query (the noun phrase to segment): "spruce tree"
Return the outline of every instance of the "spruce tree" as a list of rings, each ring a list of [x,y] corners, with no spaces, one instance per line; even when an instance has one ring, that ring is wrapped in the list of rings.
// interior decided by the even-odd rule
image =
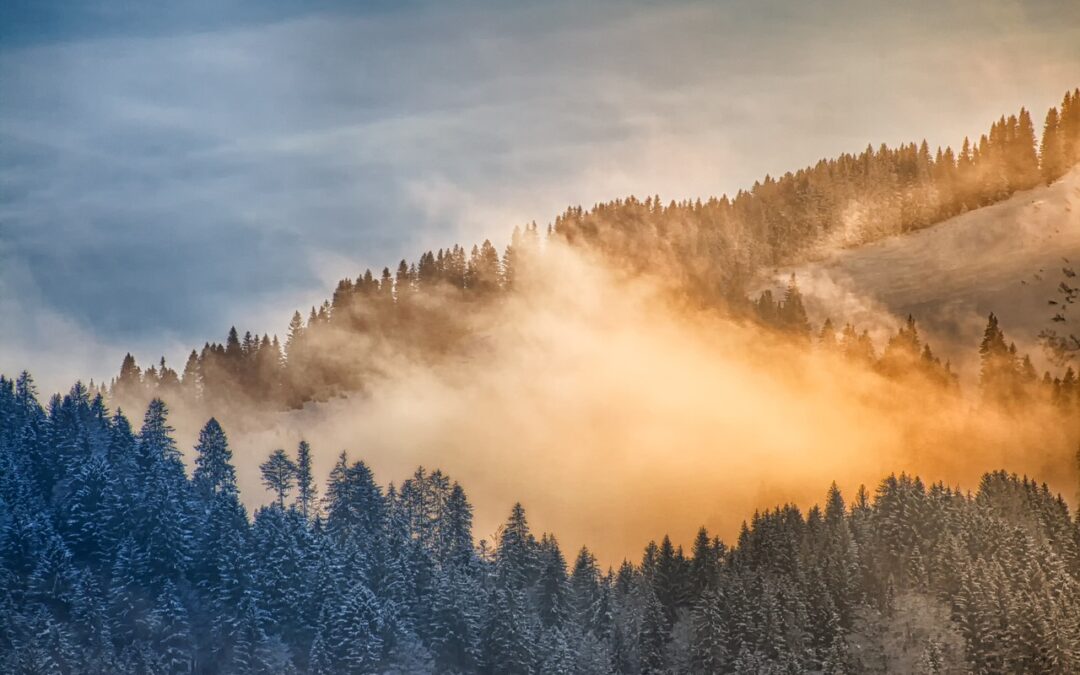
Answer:
[[[557,541],[552,535],[544,534],[537,549],[538,566],[537,597],[538,611],[541,623],[548,628],[560,627],[567,621],[571,611],[571,602],[568,596],[566,563]]]
[[[300,441],[298,446],[296,463],[297,503],[304,518],[308,519],[312,517],[317,503],[317,489],[312,472],[311,451],[309,444],[305,441]]]
[[[284,502],[296,479],[297,467],[288,457],[283,449],[276,449],[265,462],[260,465],[263,484],[276,495],[277,503],[280,508],[284,508]]]
[[[232,454],[224,431],[216,419],[211,418],[200,432],[198,442],[195,447],[196,457],[192,481],[195,491],[199,498],[208,503],[219,492],[237,492],[235,469],[232,465]]]
[[[520,503],[516,503],[507,522],[503,527],[496,552],[496,565],[501,580],[511,589],[522,590],[535,579],[537,571],[537,544],[529,529],[524,509]]]
[[[1056,108],[1051,108],[1048,112],[1045,120],[1042,138],[1040,155],[1042,176],[1048,186],[1065,172],[1066,164],[1064,153],[1063,140],[1060,133],[1058,112]]]

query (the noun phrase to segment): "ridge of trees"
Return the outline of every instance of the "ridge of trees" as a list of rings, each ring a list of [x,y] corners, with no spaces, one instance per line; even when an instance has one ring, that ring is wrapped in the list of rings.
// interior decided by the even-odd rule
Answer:
[[[868,332],[848,323],[838,327],[827,317],[818,330],[809,322],[797,281],[793,275],[780,298],[767,289],[754,301],[745,300],[731,308],[746,318],[803,348],[838,356],[900,384],[911,384],[918,392],[921,385],[931,385],[946,394],[960,395],[960,382],[950,360],[942,360],[922,336],[915,318],[910,314],[879,352]],[[991,312],[978,347],[979,363],[978,392],[983,403],[1006,410],[1021,410],[1032,404],[1052,404],[1065,415],[1071,415],[1080,405],[1080,377],[1070,364],[1057,374],[1046,371],[1039,375],[1030,356],[1019,352],[1014,342],[1008,340],[996,316]],[[125,360],[123,372],[135,374],[117,381],[110,395],[115,398],[119,385],[127,384],[132,389],[120,390],[127,400],[139,401],[146,397],[191,398],[190,376],[176,377],[165,366],[141,376],[130,354]],[[237,353],[249,362],[258,363],[264,356],[267,343],[272,354],[278,353],[272,342],[245,340]],[[255,397],[259,391],[280,393],[282,385],[278,380],[258,382],[248,396]],[[88,390],[91,396],[99,393],[110,399],[109,389],[91,384]]]
[[[1080,667],[1080,522],[1046,485],[1000,471],[984,475],[975,494],[901,473],[846,500],[834,483],[822,504],[804,511],[790,504],[755,513],[730,545],[700,529],[688,552],[665,537],[646,546],[640,560],[604,570],[586,547],[567,558],[554,534],[535,536],[519,503],[491,542],[473,543],[472,507],[463,488],[442,472],[419,469],[399,485],[380,486],[367,465],[342,453],[321,490],[310,473],[310,447],[302,443],[295,455],[277,449],[263,468],[273,500],[250,517],[240,500],[226,432],[211,418],[199,436],[190,478],[181,460],[162,400],[151,401],[139,431],[80,384],[42,406],[26,373],[14,381],[0,377],[0,671],[16,673],[693,673],[1076,672]],[[1001,349],[992,333],[986,349]]]
[[[128,354],[111,386],[114,400],[144,402],[154,395],[204,400],[209,408],[240,400],[277,407],[292,407],[363,389],[379,368],[377,356],[387,344],[424,359],[453,349],[469,338],[468,316],[474,304],[483,304],[511,290],[530,257],[542,254],[545,239],[554,238],[601,253],[608,259],[639,273],[663,275],[678,291],[708,305],[726,307],[745,303],[742,283],[761,268],[791,262],[823,242],[854,244],[925,227],[968,210],[999,202],[1016,191],[1055,181],[1080,160],[1080,91],[1066,92],[1059,110],[1053,107],[1046,115],[1037,152],[1035,126],[1027,109],[998,120],[975,142],[965,139],[958,152],[949,147],[932,152],[926,143],[867,149],[858,154],[844,154],[779,178],[768,177],[734,196],[663,204],[659,197],[618,199],[586,209],[570,207],[542,232],[534,222],[515,230],[502,256],[488,240],[467,250],[459,245],[422,254],[416,262],[401,261],[394,272],[385,267],[378,276],[369,269],[355,279],[341,279],[331,298],[304,316],[294,312],[286,339],[230,330],[224,344],[208,343],[190,353],[181,373],[161,362],[143,371]]]
[[[778,332],[790,336],[796,341],[830,353],[840,354],[847,360],[863,364],[873,371],[894,380],[936,384],[946,390],[959,390],[959,379],[948,360],[942,362],[920,335],[915,318],[910,315],[888,341],[880,355],[866,330],[860,332],[850,322],[839,329],[828,318],[816,335],[807,319],[799,288],[793,275],[781,299],[775,299],[771,291],[765,290],[750,307],[757,321]],[[1067,414],[1080,405],[1080,379],[1070,364],[1060,375],[1053,375],[1048,371],[1039,376],[1029,355],[1019,353],[1015,343],[1007,339],[996,315],[990,312],[979,347],[979,392],[984,403],[1006,409],[1021,409],[1033,403],[1051,403]]]

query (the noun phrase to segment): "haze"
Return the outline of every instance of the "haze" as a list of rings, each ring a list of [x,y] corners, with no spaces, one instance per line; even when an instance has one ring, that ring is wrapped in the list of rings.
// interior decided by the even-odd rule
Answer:
[[[477,348],[434,363],[391,351],[381,358],[385,376],[369,383],[370,394],[306,405],[302,411],[266,414],[243,409],[216,412],[230,434],[245,502],[254,507],[269,500],[255,469],[273,447],[293,449],[302,438],[313,444],[316,473],[325,477],[342,449],[371,466],[381,484],[400,483],[418,466],[439,468],[464,485],[476,506],[476,537],[490,540],[517,500],[523,503],[536,530],[554,532],[570,551],[587,544],[605,565],[637,558],[646,542],[668,533],[676,543],[688,544],[701,524],[733,543],[741,523],[755,510],[791,502],[806,508],[821,501],[826,487],[835,479],[851,498],[862,483],[872,491],[883,474],[904,471],[953,486],[974,487],[988,465],[1038,476],[1066,494],[1073,490],[1072,445],[1055,409],[1032,404],[1016,417],[977,404],[977,396],[952,396],[935,385],[893,381],[840,355],[805,348],[771,332],[681,304],[660,284],[633,278],[575,250],[552,243],[507,299],[468,318]],[[183,445],[190,447],[207,414],[173,409]],[[354,348],[336,342],[321,349],[367,353],[362,340]]]

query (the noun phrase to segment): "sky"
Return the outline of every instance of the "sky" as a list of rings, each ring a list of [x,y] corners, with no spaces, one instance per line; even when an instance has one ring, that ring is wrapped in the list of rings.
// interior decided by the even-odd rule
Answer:
[[[128,350],[145,365],[163,355],[177,368],[190,348],[224,338],[228,328],[283,334],[292,312],[322,302],[339,278],[417,258],[420,251],[490,239],[501,249],[514,225],[549,222],[569,204],[589,204],[631,194],[677,199],[733,193],[767,174],[775,175],[865,145],[926,139],[933,145],[954,144],[1026,104],[1038,119],[1080,80],[1080,4],[1066,0],[915,2],[560,2],[280,2],[92,3],[7,0],[0,10],[0,373],[30,369],[45,392],[64,389],[75,379],[111,378]]]

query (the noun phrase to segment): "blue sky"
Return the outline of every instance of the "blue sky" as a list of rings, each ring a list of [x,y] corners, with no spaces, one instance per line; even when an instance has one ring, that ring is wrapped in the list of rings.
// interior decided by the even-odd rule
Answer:
[[[1040,115],[1080,80],[1080,4],[1066,1],[887,3],[857,1],[440,3],[34,2],[7,0],[0,13],[0,373],[30,368],[48,390],[81,378],[112,376],[129,349],[144,363],[164,354],[176,365],[192,346],[223,337],[229,326],[281,333],[292,312],[326,298],[337,278],[392,264],[425,249],[492,238],[501,248],[514,224],[550,221],[565,205],[656,193],[668,199],[733,192],[767,173],[781,173],[842,151],[927,137],[931,144],[953,143],[1024,104]]]

